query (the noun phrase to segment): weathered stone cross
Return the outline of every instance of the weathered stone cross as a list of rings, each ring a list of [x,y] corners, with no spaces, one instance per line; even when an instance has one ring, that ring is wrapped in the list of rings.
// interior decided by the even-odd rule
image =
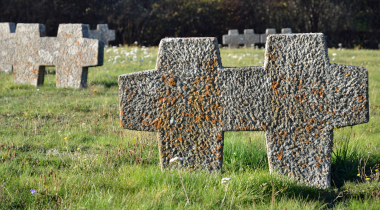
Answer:
[[[260,43],[260,36],[259,34],[255,34],[253,29],[246,29],[244,30],[244,34],[239,34],[237,29],[233,29],[228,31],[228,35],[223,35],[222,40],[223,38],[223,44],[227,45],[228,43],[229,48],[238,48],[239,46],[239,44],[244,44],[244,45],[246,48],[251,47],[251,44]]]
[[[45,30],[45,26],[41,24],[17,24],[15,36],[6,39],[0,40],[0,63],[13,65],[14,82],[19,83],[29,83],[33,85],[43,85],[45,69],[45,66],[56,66],[56,87],[85,87],[87,81],[88,67],[102,65],[103,63],[103,54],[104,46],[103,42],[98,40],[85,38],[83,37],[88,37],[88,26],[80,24],[60,24],[57,37],[40,37]]]
[[[323,34],[290,34],[288,35],[270,35],[267,40],[264,67],[223,68],[216,38],[168,38],[161,41],[158,54],[156,69],[119,76],[120,118],[121,126],[126,129],[159,132],[159,141],[160,163],[163,168],[169,167],[171,158],[184,156],[183,166],[190,169],[205,168],[211,171],[221,169],[223,158],[223,131],[245,131],[266,130],[268,158],[271,172],[275,171],[295,177],[299,181],[322,188],[328,187],[330,183],[333,128],[353,125],[368,122],[369,118],[368,103],[368,78],[366,68],[329,64],[326,45]]]
[[[89,38],[91,38],[101,40],[105,43],[105,46],[107,46],[109,45],[109,41],[114,41],[115,39],[115,30],[109,30],[108,25],[109,24],[98,24],[96,30],[89,30]],[[87,25],[89,29],[90,29],[89,25]]]
[[[8,22],[4,23],[0,23],[0,40],[7,39],[13,37],[15,34],[15,24],[13,23]],[[12,72],[12,66],[11,64],[1,63],[0,61],[0,71],[10,73]]]
[[[238,48],[240,44],[245,44],[243,45],[247,48],[252,47],[252,44],[261,43],[265,44],[267,39],[268,35],[272,34],[276,34],[276,29],[272,28],[268,29],[267,28],[265,34],[255,34],[253,29],[246,29],[244,30],[244,34],[239,34],[238,30],[236,29],[232,29],[228,31],[228,35],[223,35],[222,37],[222,41],[224,45],[228,45],[230,49],[231,48]],[[292,30],[289,28],[283,28],[281,31],[282,34],[291,34]]]

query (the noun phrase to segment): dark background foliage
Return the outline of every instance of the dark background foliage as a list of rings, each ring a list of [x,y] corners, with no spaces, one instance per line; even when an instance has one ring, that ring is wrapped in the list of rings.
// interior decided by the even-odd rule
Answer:
[[[352,48],[356,46],[375,49],[379,48],[380,38],[380,0],[375,0],[0,0],[0,22],[31,23],[41,23],[47,25],[47,36],[56,36],[59,23],[83,23],[90,24],[91,29],[95,29],[97,23],[108,23],[110,28],[116,30],[116,40],[110,44],[131,44],[136,41],[143,45],[157,45],[162,37],[199,37],[208,36],[217,37],[220,43],[223,34],[227,33],[228,29],[239,29],[240,34],[245,29],[254,29],[256,33],[264,33],[266,28],[276,28],[278,33],[283,28],[291,27],[294,33],[321,32],[325,34],[329,47],[337,47],[340,42],[345,47]]]

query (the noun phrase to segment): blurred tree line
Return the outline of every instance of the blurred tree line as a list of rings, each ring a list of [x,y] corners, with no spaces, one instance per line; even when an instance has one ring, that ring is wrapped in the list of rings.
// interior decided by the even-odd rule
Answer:
[[[208,36],[217,37],[220,43],[223,34],[227,34],[228,29],[239,29],[240,34],[245,29],[254,29],[256,33],[264,33],[266,28],[276,28],[279,34],[282,28],[291,28],[294,33],[321,32],[325,34],[329,47],[337,47],[339,42],[345,47],[352,48],[356,46],[367,48],[378,48],[380,41],[380,0],[0,0],[0,22],[31,23],[41,23],[47,25],[47,36],[56,36],[59,23],[83,23],[90,24],[91,29],[95,29],[98,23],[107,23],[111,29],[116,30],[116,41],[110,44],[131,44],[137,41],[142,45],[157,45],[162,37],[201,37]]]

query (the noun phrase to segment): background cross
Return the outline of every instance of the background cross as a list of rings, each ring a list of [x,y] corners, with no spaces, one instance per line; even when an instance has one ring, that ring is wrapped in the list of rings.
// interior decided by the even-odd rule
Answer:
[[[108,25],[109,24],[98,24],[96,30],[90,30],[89,33],[89,38],[97,39],[103,41],[106,47],[107,46],[108,48],[109,44],[109,41],[114,41],[115,39],[115,30],[109,30]],[[89,25],[87,25],[89,29],[90,29]]]
[[[103,54],[104,46],[103,42],[98,40],[85,38],[88,37],[88,26],[80,24],[60,24],[57,37],[41,37],[45,31],[45,26],[42,24],[17,24],[16,32],[14,37],[8,39],[0,40],[1,51],[0,58],[0,62],[13,65],[13,72],[16,83],[29,83],[33,85],[43,85],[45,70],[45,66],[56,66],[56,87],[86,87],[88,67],[102,65],[104,56]]]

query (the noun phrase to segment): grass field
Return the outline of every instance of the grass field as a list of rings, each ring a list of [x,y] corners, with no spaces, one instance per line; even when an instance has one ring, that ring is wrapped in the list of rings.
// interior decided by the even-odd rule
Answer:
[[[55,88],[55,68],[48,68],[44,86],[35,86],[14,84],[12,75],[0,72],[0,209],[47,209],[54,208],[79,209],[256,209],[380,209],[380,182],[379,178],[380,148],[380,58],[380,50],[329,50],[330,62],[366,67],[369,73],[370,121],[366,124],[334,130],[334,152],[332,160],[332,172],[333,185],[328,190],[322,190],[297,184],[285,177],[269,173],[264,132],[226,132],[225,139],[223,173],[192,172],[180,171],[190,202],[188,206],[179,174],[176,170],[162,172],[158,164],[158,152],[156,134],[152,133],[124,130],[119,127],[118,92],[118,75],[154,68],[158,48],[119,47],[106,49],[104,66],[89,68],[89,87],[85,89]],[[244,49],[221,49],[223,66],[263,66],[264,50]],[[220,180],[225,177],[232,178],[228,185],[222,185]]]

